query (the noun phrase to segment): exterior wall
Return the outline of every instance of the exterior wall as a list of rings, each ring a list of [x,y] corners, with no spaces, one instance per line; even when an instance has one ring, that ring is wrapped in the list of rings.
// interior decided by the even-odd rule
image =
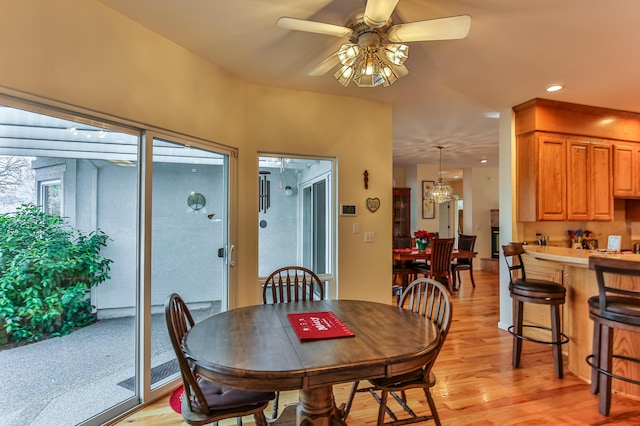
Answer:
[[[222,240],[222,229],[204,215],[189,214],[185,197],[193,190],[200,192],[205,196],[209,213],[221,212],[223,192],[216,189],[215,184],[223,181],[223,167],[214,165],[199,165],[197,176],[191,173],[192,164],[155,163],[153,173],[154,184],[153,219],[153,260],[154,264],[152,281],[154,286],[152,305],[160,308],[164,302],[162,296],[177,288],[187,300],[214,301],[222,298],[222,286],[220,281],[222,262],[211,261],[217,257],[215,242]],[[40,158],[33,162],[37,181],[61,177],[63,182],[65,213],[71,224],[86,233],[99,228],[109,236],[108,245],[100,252],[103,256],[112,260],[110,279],[93,290],[92,302],[97,308],[99,318],[103,318],[134,315],[137,273],[136,266],[137,169],[116,166],[104,161],[55,158]],[[73,211],[69,206],[78,206]]]
[[[278,268],[291,265],[302,265],[300,241],[302,236],[298,234],[301,228],[299,221],[301,214],[301,194],[298,189],[300,185],[320,176],[331,172],[331,161],[323,161],[302,170],[290,170],[285,168],[283,172],[283,186],[290,185],[294,193],[290,196],[286,196],[284,190],[277,187],[280,181],[280,168],[259,168],[262,170],[271,172],[268,179],[271,183],[271,207],[265,212],[259,212],[259,220],[265,220],[268,225],[264,228],[259,228],[259,276],[264,278]]]
[[[357,99],[252,85],[238,80],[199,57],[126,18],[96,0],[76,1],[71,0],[19,2],[0,0],[0,6],[11,13],[0,14],[0,38],[14,42],[5,43],[0,61],[0,87],[59,102],[221,143],[239,150],[236,187],[232,188],[233,242],[236,246],[236,265],[231,272],[230,307],[259,303],[257,252],[258,231],[257,152],[287,152],[338,158],[338,202],[357,204],[361,213],[357,218],[338,218],[339,297],[344,298],[360,298],[390,303],[391,264],[388,257],[391,244],[392,149],[392,114],[390,105]],[[367,212],[365,205],[367,197],[379,197],[382,205],[376,213]],[[365,231],[375,232],[375,243],[365,245],[363,237]],[[369,190],[363,188],[362,172],[369,170]],[[361,234],[352,234],[352,223],[360,222]]]
[[[136,265],[136,248],[137,168],[114,166],[101,161],[95,162],[82,160],[78,175],[78,187],[77,197],[85,201],[77,203],[79,208],[90,209],[95,211],[78,211],[78,218],[96,218],[96,227],[105,232],[109,237],[108,245],[101,251],[102,255],[113,260],[110,273],[111,279],[103,283],[93,290],[92,303],[97,307],[99,318],[103,318],[135,314],[134,310],[136,297],[137,270]],[[98,173],[94,184],[90,184],[92,173]],[[100,168],[94,168],[93,163],[100,164]],[[91,198],[95,198],[95,204],[88,202]],[[80,229],[91,229],[88,224]],[[170,267],[171,263],[165,264]]]
[[[286,196],[283,190],[278,189],[280,179],[280,169],[261,168],[260,170],[271,171],[268,179],[271,183],[271,195],[270,208],[265,212],[259,212],[259,220],[265,220],[268,225],[264,228],[259,228],[259,248],[260,258],[258,275],[262,277],[266,277],[277,268],[290,265],[297,265],[298,239],[297,235],[298,203],[298,193],[296,188],[292,196]],[[285,185],[297,188],[297,179],[292,172],[285,171],[283,181]]]

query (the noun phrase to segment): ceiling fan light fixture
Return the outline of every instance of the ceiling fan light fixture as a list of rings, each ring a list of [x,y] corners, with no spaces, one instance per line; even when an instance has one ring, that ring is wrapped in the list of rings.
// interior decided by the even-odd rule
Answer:
[[[346,43],[348,44],[343,44],[337,52],[338,58],[341,64],[349,66],[353,65],[356,61],[361,52],[361,48],[356,44],[350,43]]]
[[[283,16],[275,22],[279,28],[349,38],[349,42],[341,45],[339,49],[306,73],[310,76],[321,76],[338,67],[333,76],[345,87],[352,81],[360,87],[388,86],[399,79],[410,74],[404,64],[408,58],[408,47],[404,42],[461,39],[468,35],[472,18],[468,15],[463,15],[398,24],[394,25],[392,16],[399,0],[365,0],[366,6],[351,13],[343,26]]]
[[[383,47],[386,58],[392,63],[396,65],[403,65],[408,58],[408,54],[409,46],[402,44],[385,44]]]
[[[398,78],[397,74],[395,72],[392,67],[386,64],[382,66],[382,69],[383,73],[386,78],[387,81],[387,85],[383,83],[383,87],[394,83]]]
[[[388,86],[397,80],[398,76],[391,63],[387,62],[386,56],[378,56],[379,49],[372,47],[363,48],[363,53],[356,62],[355,69],[347,70],[344,65],[334,76],[340,82],[346,86],[351,79],[347,80],[352,74],[354,83],[359,87],[367,87]]]
[[[333,75],[343,86],[347,86],[353,78],[354,74],[354,68],[348,65],[344,65]]]

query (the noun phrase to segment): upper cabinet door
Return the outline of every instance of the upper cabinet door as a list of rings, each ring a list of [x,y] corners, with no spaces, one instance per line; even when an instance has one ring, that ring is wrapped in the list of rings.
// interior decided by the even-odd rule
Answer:
[[[613,220],[612,168],[612,148],[610,143],[606,142],[596,142],[589,145],[589,176],[590,174],[589,202],[590,220],[607,221]]]
[[[614,146],[613,155],[613,196],[623,198],[633,198],[637,196],[637,192],[634,174],[635,146],[631,144],[620,144],[616,143]]]
[[[611,145],[606,141],[568,139],[567,144],[567,220],[584,221],[596,220],[601,221],[608,221],[613,219],[613,201],[611,179],[612,168]]]
[[[545,134],[540,134],[537,138],[536,149],[537,147],[537,153],[536,157],[537,161],[537,216],[538,220],[566,220],[566,182],[567,178],[566,171],[566,138]]]
[[[589,142],[584,141],[569,140],[567,146],[567,220],[584,221],[589,220],[590,213],[589,204],[590,175],[589,172]]]

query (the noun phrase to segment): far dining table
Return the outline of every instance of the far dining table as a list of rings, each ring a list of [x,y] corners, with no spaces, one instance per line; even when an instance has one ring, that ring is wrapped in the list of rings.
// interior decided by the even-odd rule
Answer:
[[[203,376],[220,383],[238,389],[266,391],[299,389],[299,401],[296,408],[289,405],[272,425],[289,424],[309,426],[321,426],[346,425],[343,409],[336,407],[332,390],[333,384],[376,378],[397,376],[418,369],[434,357],[441,337],[437,327],[423,316],[395,306],[374,302],[351,300],[325,300],[321,301],[258,305],[235,309],[212,316],[196,324],[185,336],[184,345],[187,355],[194,360],[197,372]],[[353,332],[355,336],[320,340],[300,341],[287,316],[305,312],[331,312]]]
[[[392,252],[394,262],[414,262],[419,260],[423,260],[426,262],[430,261],[431,253],[431,249],[427,248],[424,250],[405,248],[407,249],[393,249]],[[457,259],[468,259],[475,258],[477,253],[473,251],[454,249],[452,253],[452,260]],[[452,279],[453,283],[453,289],[457,288],[456,287],[455,274]]]

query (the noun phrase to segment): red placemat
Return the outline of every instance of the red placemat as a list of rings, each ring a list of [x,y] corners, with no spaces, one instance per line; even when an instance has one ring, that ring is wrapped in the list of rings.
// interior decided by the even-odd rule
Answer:
[[[311,312],[288,314],[288,318],[293,328],[300,340],[311,340],[346,337],[356,336],[346,325],[331,312]]]

